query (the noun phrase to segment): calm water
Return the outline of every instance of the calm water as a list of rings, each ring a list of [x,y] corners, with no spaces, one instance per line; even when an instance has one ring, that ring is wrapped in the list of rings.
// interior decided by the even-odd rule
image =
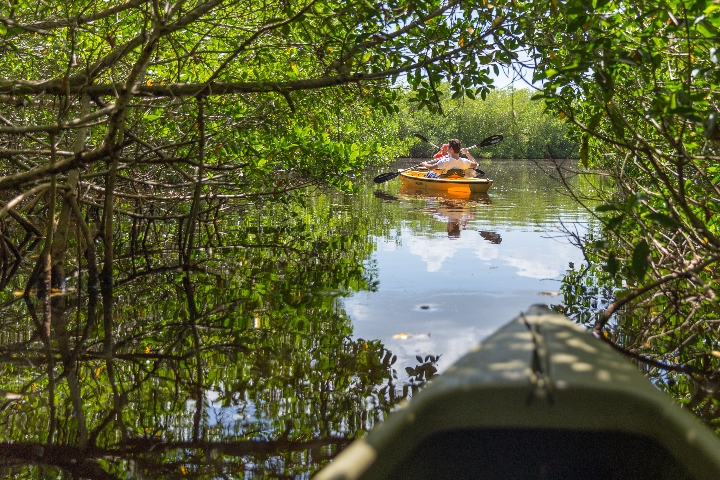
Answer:
[[[441,372],[476,343],[531,305],[538,303],[553,305],[563,304],[559,291],[562,277],[572,264],[582,262],[582,254],[560,231],[560,226],[584,232],[588,221],[588,213],[561,192],[544,171],[550,164],[539,165],[528,161],[502,160],[482,163],[481,167],[495,183],[487,194],[476,194],[471,198],[457,198],[402,190],[397,179],[382,185],[375,193],[387,214],[403,218],[401,225],[386,236],[373,238],[376,247],[369,264],[377,273],[378,291],[358,293],[345,300],[344,305],[353,321],[354,333],[357,337],[379,339],[400,359],[400,364],[411,364],[415,355],[442,354],[438,367]]]
[[[0,297],[0,478],[56,478],[307,478],[353,440],[383,420],[430,370],[441,373],[474,344],[536,302],[561,306],[560,279],[582,256],[559,231],[559,225],[583,232],[590,216],[558,190],[540,166],[528,161],[485,161],[480,165],[495,182],[488,194],[456,199],[401,191],[399,180],[373,185],[374,171],[358,181],[362,190],[354,195],[309,194],[304,205],[269,203],[238,212],[219,222],[217,233],[202,238],[203,248],[193,252],[194,269],[178,268],[177,233],[172,224],[142,223],[116,226],[115,290],[102,321],[88,314],[85,274],[69,276],[66,294],[54,297],[51,347],[38,340],[36,303],[22,295],[34,263],[26,260]],[[572,179],[581,192],[590,188]]]

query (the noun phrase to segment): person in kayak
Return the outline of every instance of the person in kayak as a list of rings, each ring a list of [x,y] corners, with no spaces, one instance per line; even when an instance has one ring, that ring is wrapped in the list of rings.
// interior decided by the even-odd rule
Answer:
[[[441,146],[441,147],[439,151],[433,156],[433,159],[437,159],[448,155],[449,145],[450,144],[446,143]]]
[[[461,170],[465,173],[464,177],[476,177],[474,169],[477,165],[477,161],[473,157],[466,148],[461,148],[461,142],[457,139],[452,139],[448,144],[449,148],[446,156],[439,157],[427,162],[423,162],[421,165],[431,170],[424,176],[428,178],[435,178],[439,175],[432,170],[438,169],[442,171],[441,175],[445,175],[451,170]],[[459,154],[463,153],[468,158],[461,158]]]

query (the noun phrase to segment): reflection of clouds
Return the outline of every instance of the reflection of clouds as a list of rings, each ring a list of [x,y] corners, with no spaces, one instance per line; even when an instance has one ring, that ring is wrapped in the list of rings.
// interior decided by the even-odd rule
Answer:
[[[499,254],[500,247],[494,244],[489,244],[485,242],[482,242],[476,245],[475,244],[474,255],[482,261],[489,261],[498,258]]]
[[[426,263],[428,272],[436,272],[441,270],[443,262],[448,259],[453,257],[458,249],[459,243],[458,241],[451,242],[449,241],[439,245],[437,239],[429,238],[422,238],[413,236],[406,240],[404,238],[404,243],[408,248],[411,253],[420,257],[424,263]]]
[[[397,243],[394,241],[384,241],[381,239],[376,239],[376,245],[378,245],[378,249],[384,251],[390,251],[388,252],[396,251],[398,248]]]
[[[526,258],[504,257],[505,256],[499,258],[507,263],[507,265],[518,269],[517,274],[519,276],[541,279],[546,278],[554,278],[560,275],[560,270],[555,266],[542,263],[536,258]]]
[[[469,260],[473,256],[483,261],[488,261],[497,258],[499,250],[497,245],[484,242],[478,243],[476,238],[471,237],[473,232],[467,231],[460,238],[446,239],[438,239],[438,237],[421,237],[413,235],[408,231],[403,231],[403,247],[408,249],[410,253],[419,257],[427,266],[427,272],[439,272],[446,261],[458,255],[465,255]]]
[[[507,263],[507,265],[518,269],[517,275],[525,277],[541,279],[550,278],[558,278],[567,268],[568,259],[567,252],[568,248],[565,244],[554,242],[544,242],[542,250],[536,249],[528,249],[509,251],[504,251],[502,256],[498,258]]]
[[[495,329],[480,329],[472,327],[460,327],[456,324],[449,324],[444,327],[452,334],[438,332],[438,335],[424,336],[417,339],[410,338],[405,340],[383,339],[384,346],[399,358],[393,367],[398,371],[398,376],[405,376],[404,367],[415,367],[418,363],[415,355],[421,355],[424,361],[425,355],[441,355],[436,367],[440,374],[453,364],[479,342],[488,336]]]
[[[401,233],[403,241],[402,248],[414,256],[419,257],[426,266],[426,271],[431,273],[438,272],[453,258],[453,268],[457,268],[457,262],[472,261],[492,262],[497,266],[504,266],[515,269],[517,276],[538,279],[557,278],[566,271],[568,260],[568,244],[546,241],[525,245],[525,248],[510,248],[497,232],[482,230],[475,231],[467,230],[458,238],[450,239],[439,233],[431,236],[416,235],[410,230],[404,228]],[[393,242],[382,246],[383,251],[393,251],[398,250]],[[490,234],[493,240],[497,237],[498,244],[483,237],[482,233]],[[517,240],[511,235],[511,243]]]
[[[344,308],[347,314],[356,321],[366,321],[372,318],[373,313],[372,309],[367,302],[370,300],[367,296],[367,292],[362,292],[364,295],[357,294],[353,297],[343,300]]]

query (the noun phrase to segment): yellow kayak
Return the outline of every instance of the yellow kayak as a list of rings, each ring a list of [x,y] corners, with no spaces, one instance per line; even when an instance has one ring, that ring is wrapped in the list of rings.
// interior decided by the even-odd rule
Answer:
[[[403,186],[410,187],[416,190],[447,191],[451,193],[461,194],[464,193],[486,193],[494,181],[487,178],[470,178],[459,176],[451,176],[440,178],[425,178],[426,170],[408,170],[400,173],[400,179]]]

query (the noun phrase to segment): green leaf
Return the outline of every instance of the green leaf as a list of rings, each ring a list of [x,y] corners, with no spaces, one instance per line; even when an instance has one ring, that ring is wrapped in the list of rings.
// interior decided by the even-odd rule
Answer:
[[[621,214],[617,216],[612,218],[607,222],[606,226],[606,230],[615,230],[621,223],[624,218],[625,214]]]
[[[609,274],[614,276],[617,272],[618,268],[618,263],[614,254],[615,253],[610,253],[608,257],[608,259],[605,266],[604,265],[604,270],[608,272]]]
[[[604,204],[596,207],[595,206],[595,211],[597,212],[618,211],[619,211],[619,209],[616,205],[610,204]]]
[[[600,111],[593,115],[588,123],[588,128],[590,131],[594,131],[597,127],[602,116],[602,111]]]
[[[650,213],[644,217],[663,226],[669,228],[676,228],[681,225],[676,221],[670,217],[664,214],[660,213]]]
[[[645,240],[641,240],[635,247],[633,251],[631,263],[631,268],[638,280],[643,280],[649,266],[648,260],[649,250],[648,244]]]

